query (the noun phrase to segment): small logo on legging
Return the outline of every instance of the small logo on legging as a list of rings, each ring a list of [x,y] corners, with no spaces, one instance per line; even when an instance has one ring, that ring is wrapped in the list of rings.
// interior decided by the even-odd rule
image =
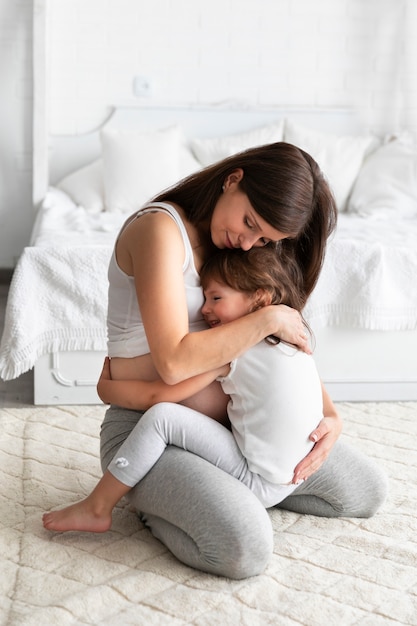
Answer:
[[[123,457],[118,457],[120,458],[116,459],[115,464],[117,467],[122,468],[126,467],[130,464],[129,463],[127,459]]]

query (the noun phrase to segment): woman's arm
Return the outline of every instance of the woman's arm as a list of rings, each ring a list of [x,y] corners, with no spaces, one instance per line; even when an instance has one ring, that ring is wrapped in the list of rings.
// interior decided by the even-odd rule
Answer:
[[[168,385],[161,380],[152,381],[132,380],[112,380],[110,372],[110,359],[106,357],[97,386],[97,391],[100,398],[105,404],[114,404],[131,410],[146,410],[158,402],[180,402],[205,388],[219,376],[225,376],[230,368],[225,366],[216,370],[193,377],[175,385]]]
[[[323,405],[323,417],[318,426],[311,434],[309,439],[316,443],[311,451],[296,467],[294,473],[293,483],[297,483],[302,480],[306,480],[312,474],[319,469],[329,454],[334,444],[340,435],[342,430],[343,424],[334,404],[326,390],[322,383]]]
[[[117,256],[119,264],[126,273],[134,276],[138,300],[153,361],[160,376],[167,383],[174,384],[207,371],[214,370],[236,358],[270,334],[275,334],[309,352],[301,318],[297,311],[283,305],[266,307],[225,325],[189,334],[187,305],[184,286],[183,267],[185,253],[182,239],[177,225],[169,216],[160,212],[145,214],[130,224],[122,233],[118,241]]]

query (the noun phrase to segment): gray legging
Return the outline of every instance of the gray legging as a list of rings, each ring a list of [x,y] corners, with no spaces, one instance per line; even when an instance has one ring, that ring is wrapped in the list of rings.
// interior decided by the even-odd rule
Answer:
[[[194,410],[175,403],[163,402],[151,407],[140,419],[107,468],[112,475],[127,486],[133,487],[141,481],[162,455],[169,444],[193,453],[215,465],[247,486],[258,498],[266,508],[276,505],[293,492],[297,486],[290,482],[295,466],[312,446],[304,442],[303,433],[307,439],[309,432],[301,433],[299,428],[295,428],[283,439],[284,445],[275,444],[275,475],[281,478],[281,483],[272,483],[258,473],[251,471],[247,460],[241,451],[232,432],[216,421]]]
[[[179,448],[168,446],[160,458],[145,477],[129,494],[130,501],[140,514],[142,520],[179,560],[199,570],[238,579],[262,573],[271,556],[273,543],[271,523],[267,512],[258,499],[244,484],[202,458]],[[368,517],[373,515],[386,498],[387,484],[385,475],[372,461],[346,444],[337,441],[324,465],[277,506],[296,512],[328,517]],[[107,411],[101,429],[101,463],[104,471],[141,417],[142,413],[111,406]]]

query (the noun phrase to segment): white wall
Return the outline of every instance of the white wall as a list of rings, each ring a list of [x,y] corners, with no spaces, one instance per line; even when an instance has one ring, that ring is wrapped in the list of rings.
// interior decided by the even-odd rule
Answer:
[[[33,210],[31,206],[32,142],[32,122],[31,118],[32,102],[32,2],[28,0],[0,0],[0,268],[13,267],[24,246],[27,245],[33,220]]]
[[[415,80],[417,56],[417,9],[414,0],[50,0],[50,119],[53,132],[83,132],[95,127],[105,119],[112,104],[215,104],[230,101],[256,106],[338,107],[355,106],[360,109],[365,126],[379,134],[406,128],[417,130],[417,89]],[[0,0],[0,83],[2,91],[0,106],[1,151],[0,176],[0,267],[12,267],[28,239],[33,217],[30,200],[32,81],[31,58],[31,18],[32,2],[23,0]],[[151,83],[151,96],[146,99],[133,96],[132,83],[135,75],[145,76]]]

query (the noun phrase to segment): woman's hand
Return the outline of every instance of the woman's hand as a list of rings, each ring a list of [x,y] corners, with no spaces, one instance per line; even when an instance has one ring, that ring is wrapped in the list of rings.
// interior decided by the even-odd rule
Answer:
[[[270,314],[273,315],[276,327],[272,334],[278,337],[284,342],[292,344],[296,346],[301,350],[309,354],[312,352],[310,347],[308,334],[301,315],[297,310],[285,305],[270,305],[268,308]]]
[[[293,484],[297,484],[306,479],[318,470],[326,459],[339,436],[342,430],[342,421],[336,411],[334,415],[326,416],[321,420],[317,428],[311,434],[309,439],[316,443],[310,452],[296,467],[294,471]]]

